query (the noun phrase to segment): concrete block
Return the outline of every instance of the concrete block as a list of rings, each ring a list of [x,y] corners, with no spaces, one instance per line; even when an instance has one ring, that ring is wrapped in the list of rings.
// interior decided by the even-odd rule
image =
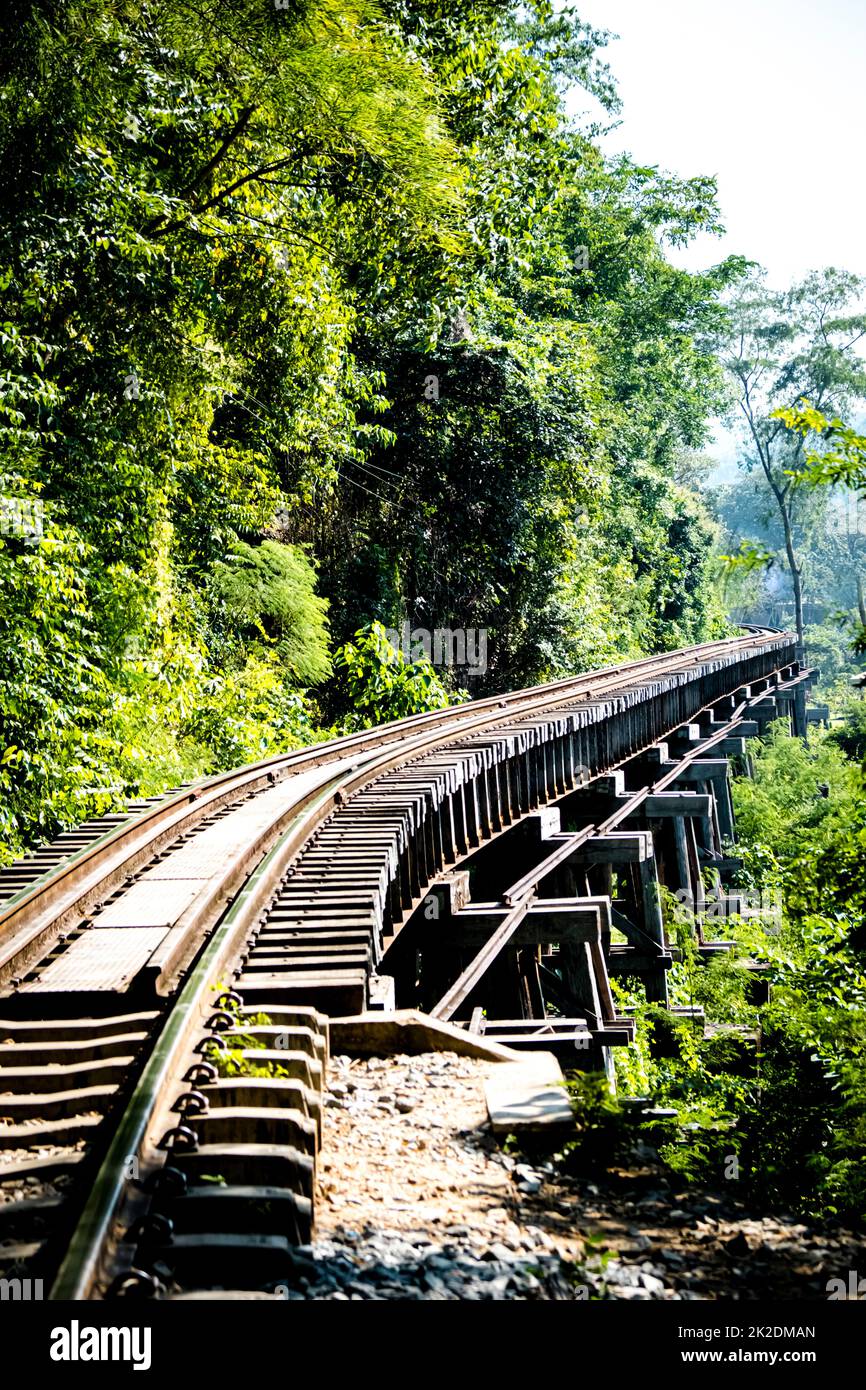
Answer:
[[[492,1126],[496,1133],[518,1133],[522,1131],[571,1126],[574,1122],[573,1112],[558,1061],[551,1052],[537,1052],[517,1062],[496,1068],[485,1083],[485,1097]]]

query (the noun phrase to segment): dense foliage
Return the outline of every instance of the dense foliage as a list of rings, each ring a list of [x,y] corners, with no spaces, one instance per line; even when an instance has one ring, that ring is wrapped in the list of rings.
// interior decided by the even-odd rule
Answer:
[[[719,935],[738,944],[737,953],[701,967],[683,932],[683,958],[673,973],[674,1003],[702,1005],[709,1025],[708,1036],[685,1019],[674,1020],[633,994],[639,1013],[639,1045],[619,1061],[623,1085],[634,1093],[650,1091],[678,1111],[678,1130],[662,1150],[670,1164],[688,1177],[713,1183],[736,1182],[740,1193],[784,1209],[862,1220],[866,1217],[866,1184],[862,1159],[866,1132],[866,805],[861,765],[846,755],[848,740],[863,740],[863,706],[854,701],[845,727],[805,745],[778,726],[768,743],[752,745],[755,779],[738,779],[735,794],[740,855],[744,858],[742,886],[753,909],[746,916],[725,920]],[[761,966],[760,981],[770,985],[769,1002],[757,1004],[751,960]]]
[[[678,479],[678,459],[700,445],[723,384],[710,345],[719,328],[719,293],[740,268],[737,263],[695,276],[670,266],[662,247],[718,225],[714,183],[602,158],[592,132],[565,119],[562,92],[577,83],[610,113],[618,99],[600,55],[606,38],[545,0],[521,8],[510,0],[244,0],[228,5],[175,0],[11,0],[0,19],[0,162],[4,171],[0,233],[0,606],[0,854],[132,795],[309,739],[352,712],[351,653],[330,679],[335,649],[375,622],[489,630],[485,672],[414,673],[427,701],[447,699],[450,687],[501,689],[603,660],[692,641],[722,628],[707,571],[712,526],[694,491]],[[387,670],[372,674],[363,717],[385,718],[405,707],[406,690],[389,706]]]

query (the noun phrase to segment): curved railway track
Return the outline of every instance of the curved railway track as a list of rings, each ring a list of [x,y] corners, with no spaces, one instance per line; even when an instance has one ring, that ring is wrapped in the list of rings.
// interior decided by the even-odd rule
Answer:
[[[0,1054],[0,1276],[42,1279],[56,1299],[236,1289],[272,1296],[304,1264],[295,1247],[310,1238],[329,1016],[355,1014],[397,997],[477,1030],[479,986],[517,1004],[497,1032],[511,1043],[533,1045],[553,1001],[570,1047],[584,1039],[596,1058],[630,1036],[629,1020],[616,1017],[605,982],[625,952],[658,996],[671,955],[651,920],[633,926],[624,946],[612,946],[610,912],[595,869],[575,869],[585,846],[605,844],[649,813],[665,817],[686,798],[693,817],[663,859],[676,870],[724,862],[718,807],[702,792],[719,773],[703,755],[785,709],[796,712],[803,679],[791,636],[756,629],[740,636],[405,720],[263,761],[140,804],[124,817],[92,822],[0,875]],[[435,950],[423,933],[430,903],[445,916]],[[500,896],[489,899],[498,847],[508,866]],[[562,807],[570,829],[539,816],[553,802]],[[631,873],[638,898],[645,856]]]

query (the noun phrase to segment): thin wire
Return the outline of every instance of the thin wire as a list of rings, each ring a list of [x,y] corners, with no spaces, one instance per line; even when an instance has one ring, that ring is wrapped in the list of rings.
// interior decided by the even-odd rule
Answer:
[[[384,486],[389,486],[385,479],[378,477],[372,470],[372,469],[356,458],[347,458],[345,462],[350,463],[366,472],[377,482]],[[397,475],[392,475],[396,477]]]
[[[384,505],[391,506],[409,515],[410,509],[402,504],[383,498],[377,493],[343,472],[338,477],[363,491]],[[428,563],[429,571],[450,591],[450,581],[433,566]],[[408,522],[409,528],[417,535],[426,540],[430,538],[418,526]],[[357,463],[357,460],[348,459],[344,462]]]
[[[404,478],[406,474],[386,469],[381,465],[375,464],[368,460],[367,467],[389,477],[400,479]]]
[[[402,504],[386,498],[381,497],[378,493],[346,474],[338,473],[338,477],[363,491],[378,501],[383,505],[392,507],[402,511],[408,510]],[[344,460],[344,462],[355,462],[352,460]]]

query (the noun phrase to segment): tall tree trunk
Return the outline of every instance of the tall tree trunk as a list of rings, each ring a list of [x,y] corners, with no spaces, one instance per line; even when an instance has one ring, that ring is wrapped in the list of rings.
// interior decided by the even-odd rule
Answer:
[[[804,629],[802,575],[802,566],[798,563],[793,541],[787,509],[783,507],[783,518],[785,526],[785,535],[786,553],[791,576],[794,601],[795,621],[797,634],[800,660],[804,660]]]
[[[781,423],[766,442],[761,439],[747,388],[740,404],[748,424],[766,480],[775,498],[784,529],[785,549],[792,585],[798,646],[798,658],[801,663],[805,660],[802,582],[802,566],[798,560],[794,539],[790,502],[791,486],[779,482],[773,467],[772,445]],[[797,446],[797,455],[802,451],[802,439]]]
[[[776,500],[783,525],[786,555],[791,578],[794,601],[795,621],[798,643],[798,657],[801,662],[805,659],[804,644],[803,596],[802,581],[802,564],[798,561],[794,538],[791,514],[789,505],[790,489],[778,485],[769,462],[765,463],[762,457],[765,473]]]

